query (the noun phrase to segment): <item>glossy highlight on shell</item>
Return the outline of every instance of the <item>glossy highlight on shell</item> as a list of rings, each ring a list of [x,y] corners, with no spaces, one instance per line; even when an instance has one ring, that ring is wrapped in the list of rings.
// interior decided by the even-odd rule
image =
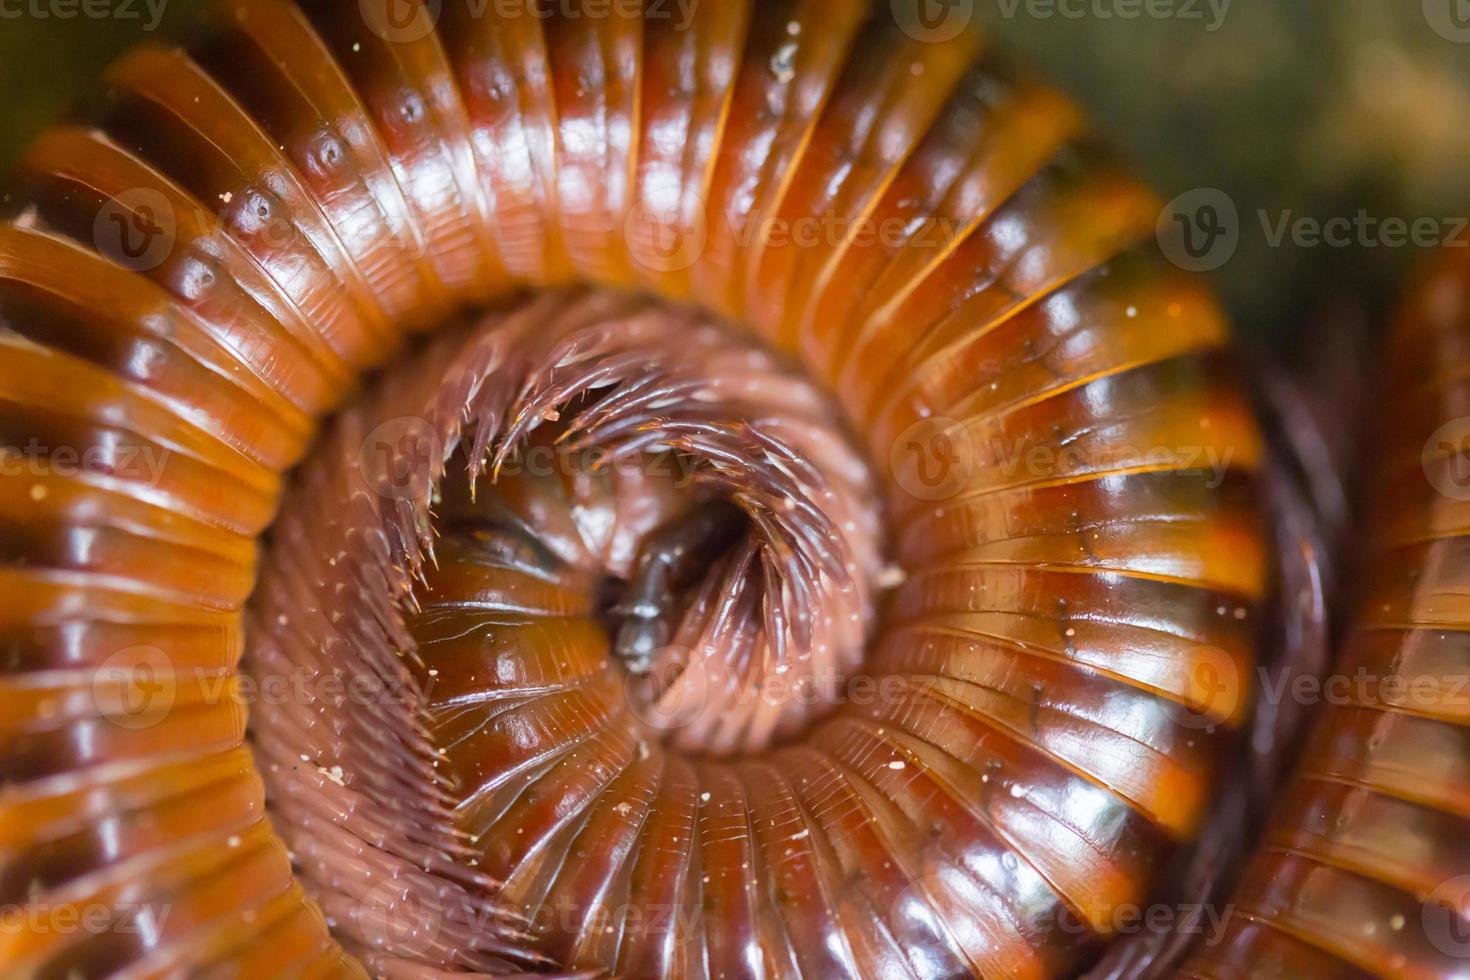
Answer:
[[[1283,768],[1279,754],[1252,752],[1254,668],[1323,648],[1321,556],[1308,550],[1320,507],[1276,465],[1293,451],[1261,433],[1220,312],[1200,282],[1167,262],[1154,236],[1158,204],[1088,132],[1068,100],[1005,62],[976,31],[936,32],[913,4],[802,0],[639,3],[225,2],[210,29],[182,47],[143,46],[112,66],[94,116],[47,131],[22,160],[0,227],[0,433],[49,465],[4,469],[2,891],[7,909],[136,911],[138,929],[0,929],[0,962],[24,975],[835,977],[1050,976],[1168,968],[1188,951],[1128,943],[1115,910],[1176,887],[1216,895],[1244,831],[1225,804]],[[1263,636],[1282,589],[1312,599]],[[1261,941],[1255,919],[1233,923],[1228,957]],[[1450,768],[1465,757],[1446,726],[1434,757]],[[86,453],[86,468],[56,466],[56,446]],[[1448,775],[1434,820],[1458,813]]]

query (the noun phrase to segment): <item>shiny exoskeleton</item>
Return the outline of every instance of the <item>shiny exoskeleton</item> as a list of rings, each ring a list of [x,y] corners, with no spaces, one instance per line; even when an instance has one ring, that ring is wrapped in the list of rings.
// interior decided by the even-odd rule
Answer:
[[[0,228],[0,434],[20,451],[0,476],[4,545],[0,903],[26,909],[144,908],[139,930],[0,929],[0,963],[20,973],[285,976],[587,970],[633,977],[1044,977],[1076,972],[1117,936],[1119,907],[1147,900],[1163,862],[1193,841],[1250,708],[1257,614],[1269,577],[1257,488],[1265,452],[1230,359],[1224,319],[1201,283],[1165,260],[1155,239],[1159,205],[1087,133],[1069,101],[994,56],[975,30],[941,30],[912,5],[835,0],[722,0],[695,4],[302,2],[226,2],[211,32],[182,47],[144,46],[112,67],[95,117],[47,131],[23,158]],[[1433,727],[1449,821],[1458,727]],[[739,511],[733,526],[699,529],[708,508]],[[705,562],[675,557],[695,540]]]

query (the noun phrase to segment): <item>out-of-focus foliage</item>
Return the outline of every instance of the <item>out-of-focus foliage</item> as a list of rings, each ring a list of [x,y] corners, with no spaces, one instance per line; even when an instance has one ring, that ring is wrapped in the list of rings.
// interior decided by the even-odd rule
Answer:
[[[1364,209],[1372,221],[1470,215],[1470,20],[1454,39],[1435,29],[1470,5],[1459,0],[1222,0],[1179,0],[1155,5],[1181,12],[1181,17],[1121,19],[1095,12],[1128,8],[1128,0],[1059,0],[1056,15],[1047,1],[977,0],[992,30],[1046,69],[1091,110],[1098,122],[1168,198],[1199,186],[1221,188],[1236,202],[1241,222],[1239,251],[1214,275],[1245,332],[1280,336],[1317,311],[1334,290],[1358,291],[1367,304],[1380,304],[1421,249],[1373,247],[1355,230],[1347,248],[1271,243],[1283,218],[1358,219]],[[1061,15],[1061,8],[1088,12],[1080,19]],[[1182,16],[1187,7],[1199,11],[1199,20]]]

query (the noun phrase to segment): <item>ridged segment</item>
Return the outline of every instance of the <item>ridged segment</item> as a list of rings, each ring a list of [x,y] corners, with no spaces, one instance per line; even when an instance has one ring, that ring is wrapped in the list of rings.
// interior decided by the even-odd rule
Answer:
[[[629,977],[1048,976],[1075,970],[1114,935],[1110,910],[1148,895],[1156,864],[1193,837],[1210,799],[1211,777],[1249,707],[1254,613],[1266,588],[1253,478],[1264,456],[1227,358],[1221,316],[1197,284],[1165,264],[1150,241],[1156,202],[1082,133],[1063,98],[994,61],[972,33],[935,44],[910,37],[892,19],[891,5],[844,1],[698,4],[687,25],[607,13],[606,5],[447,4],[428,31],[392,3],[222,5],[214,32],[184,48],[140,48],[113,67],[97,121],[46,133],[26,156],[0,230],[0,434],[42,446],[43,472],[0,479],[5,531],[0,902],[54,908],[131,904],[174,910],[170,921],[127,938],[0,929],[0,961],[23,972],[360,975],[418,970],[604,969]],[[862,654],[831,624],[799,622],[814,601],[762,604],[762,595],[839,595],[869,632],[866,658],[832,657],[887,693],[811,717],[774,711],[695,713],[684,736],[727,750],[716,760],[644,731],[598,614],[597,578],[628,569],[657,522],[688,502],[658,480],[620,474],[597,487],[507,477],[474,503],[447,476],[435,526],[419,499],[369,493],[329,466],[306,466],[281,510],[283,474],[304,458],[356,458],[377,421],[349,412],[328,431],[317,421],[353,395],[361,372],[388,365],[369,402],[443,422],[446,448],[491,449],[462,415],[475,397],[484,422],[502,404],[485,370],[533,349],[557,302],[512,296],[576,280],[690,300],[796,360],[818,384],[832,387],[871,472],[831,411],[756,388],[744,418],[787,435],[812,428],[797,453],[738,452],[686,419],[683,449],[810,487],[875,479],[887,507],[894,567],[885,570],[872,528],[850,536],[840,492],[801,522],[754,499],[759,528],[807,564],[786,580],[747,575],[737,552],[700,594],[684,645],[746,652],[787,630]],[[1431,805],[1463,817],[1453,789],[1459,746],[1439,718],[1401,720],[1383,754],[1423,734],[1443,764]],[[410,339],[490,302],[521,326],[488,330],[484,349]],[[368,678],[389,697],[351,706],[319,685],[328,677]],[[267,676],[304,679],[312,691],[267,705],[246,683]],[[702,381],[730,396],[747,367],[737,344]],[[494,509],[493,547],[441,533]],[[603,296],[588,322],[638,323],[626,297]],[[54,450],[96,448],[95,465],[64,473]],[[1200,691],[1197,665],[1230,668],[1224,694]],[[605,523],[587,523],[569,502],[595,500]],[[567,898],[575,909],[547,926],[538,911]],[[773,240],[815,221],[816,244]],[[419,368],[389,363],[411,345]]]

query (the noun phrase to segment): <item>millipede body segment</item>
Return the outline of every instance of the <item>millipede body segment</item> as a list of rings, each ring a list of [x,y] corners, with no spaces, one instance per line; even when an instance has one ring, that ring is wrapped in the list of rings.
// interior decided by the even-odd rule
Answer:
[[[1183,974],[1192,977],[1366,977],[1444,978],[1470,976],[1470,796],[1470,693],[1469,613],[1464,596],[1470,425],[1467,421],[1466,366],[1470,361],[1470,264],[1463,241],[1444,249],[1414,283],[1390,328],[1364,486],[1365,537],[1344,646],[1322,689],[1322,704],[1293,776],[1280,789],[1266,833],[1229,902],[1225,926],[1215,943],[1198,949]]]
[[[1196,839],[1251,714],[1257,641],[1271,576],[1260,491],[1267,453],[1237,376],[1222,315],[1199,281],[1168,263],[1154,238],[1159,206],[1089,134],[1069,101],[998,57],[974,30],[942,31],[906,2],[437,3],[252,1],[221,5],[210,31],[179,47],[140,47],[110,68],[94,114],[44,133],[22,160],[0,224],[0,425],[4,603],[0,603],[0,902],[42,925],[0,931],[0,964],[35,976],[612,975],[631,977],[1050,977],[1084,970],[1120,933],[1119,909],[1145,902]],[[1461,811],[1462,719],[1373,712],[1343,712],[1306,771],[1298,814],[1364,801],[1351,830],[1374,837],[1396,807],[1446,840]],[[1443,625],[1425,584],[1394,592],[1414,569],[1452,567],[1452,516],[1396,489],[1382,606],[1354,649],[1380,659]],[[1416,744],[1438,761],[1412,802],[1387,790],[1400,748]],[[1374,882],[1409,895],[1452,857],[1418,851]],[[1309,845],[1282,836],[1260,873],[1317,874]],[[58,908],[135,919],[136,928],[47,929]],[[1357,940],[1326,951],[1372,970],[1395,964]],[[1418,423],[1431,406],[1406,394],[1393,415]],[[1379,763],[1352,750],[1382,724]]]

